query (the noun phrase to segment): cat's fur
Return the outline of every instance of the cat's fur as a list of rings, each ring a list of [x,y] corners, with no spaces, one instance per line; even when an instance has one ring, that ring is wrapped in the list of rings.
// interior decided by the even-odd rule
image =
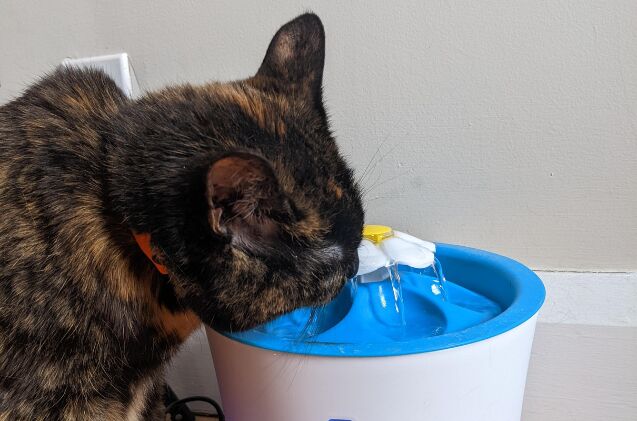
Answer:
[[[323,26],[317,16],[306,13],[282,27],[273,38],[261,67],[255,77],[227,84],[185,85],[167,88],[134,101],[128,100],[108,77],[97,71],[59,69],[0,109],[0,420],[162,420],[161,399],[163,367],[201,320],[220,329],[246,329],[300,306],[321,304],[332,298],[341,288],[348,272],[356,271],[356,250],[360,241],[363,217],[359,192],[329,130],[321,94],[324,48]],[[169,276],[162,276],[136,244],[132,232],[150,233],[154,258],[169,268]]]

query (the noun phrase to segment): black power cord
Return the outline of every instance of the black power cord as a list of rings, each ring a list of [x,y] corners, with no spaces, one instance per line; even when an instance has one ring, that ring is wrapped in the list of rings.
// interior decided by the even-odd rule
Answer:
[[[221,408],[217,402],[210,398],[202,396],[195,396],[179,399],[172,389],[166,384],[165,399],[166,408],[165,413],[169,415],[171,421],[195,421],[195,415],[206,416],[216,418],[220,421],[225,421],[225,417]],[[216,414],[202,413],[191,411],[186,404],[194,401],[206,402],[215,408]]]

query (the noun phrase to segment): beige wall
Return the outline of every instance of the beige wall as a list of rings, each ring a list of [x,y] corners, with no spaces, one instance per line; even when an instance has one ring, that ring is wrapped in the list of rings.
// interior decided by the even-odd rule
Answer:
[[[310,8],[321,16],[328,32],[325,95],[337,137],[360,177],[368,166],[372,169],[364,180],[369,221],[391,224],[431,240],[466,244],[505,253],[539,269],[637,271],[637,1],[597,1],[358,1],[354,2],[284,1],[54,1],[0,0],[0,103],[18,94],[27,84],[65,58],[126,51],[130,54],[141,88],[152,89],[173,82],[246,77],[256,70],[273,32],[288,19]]]

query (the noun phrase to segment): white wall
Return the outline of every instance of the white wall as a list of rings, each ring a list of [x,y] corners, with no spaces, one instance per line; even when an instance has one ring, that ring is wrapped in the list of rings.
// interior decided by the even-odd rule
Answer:
[[[322,17],[328,34],[324,94],[338,140],[365,186],[369,221],[390,224],[429,240],[467,244],[515,257],[536,269],[567,271],[637,272],[637,2],[633,0],[459,1],[275,1],[178,1],[162,0],[68,1],[0,0],[0,104],[15,96],[36,77],[66,58],[127,51],[143,90],[181,81],[229,80],[249,76],[257,70],[271,36],[283,22],[310,8]],[[637,279],[634,274],[545,272],[550,299],[541,318],[529,378],[524,420],[637,420],[635,404],[637,336]],[[200,336],[194,336],[168,377],[180,393],[216,394],[207,346]]]
[[[175,81],[227,80],[249,76],[257,69],[272,34],[283,22],[310,8],[321,15],[327,30],[326,99],[338,139],[360,177],[371,160],[371,173],[363,180],[369,219],[394,225],[430,240],[467,244],[505,253],[541,269],[637,270],[637,8],[636,1],[420,1],[232,1],[55,1],[0,0],[0,102],[18,94],[27,84],[68,56],[83,56],[125,51],[130,54],[142,88],[153,89]]]

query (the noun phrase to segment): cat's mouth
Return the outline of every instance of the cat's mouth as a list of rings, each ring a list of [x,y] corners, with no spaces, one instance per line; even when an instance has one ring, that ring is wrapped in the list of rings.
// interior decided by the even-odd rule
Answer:
[[[283,315],[304,307],[318,308],[330,303],[342,290],[348,278],[342,275],[333,277],[326,282],[316,291],[314,297],[296,302],[291,301],[279,309],[275,308],[269,300],[263,300],[257,305],[257,300],[254,300],[247,311],[245,306],[241,306],[237,311],[216,311],[207,323],[210,327],[218,331],[225,332],[238,332],[250,330],[269,322]]]

